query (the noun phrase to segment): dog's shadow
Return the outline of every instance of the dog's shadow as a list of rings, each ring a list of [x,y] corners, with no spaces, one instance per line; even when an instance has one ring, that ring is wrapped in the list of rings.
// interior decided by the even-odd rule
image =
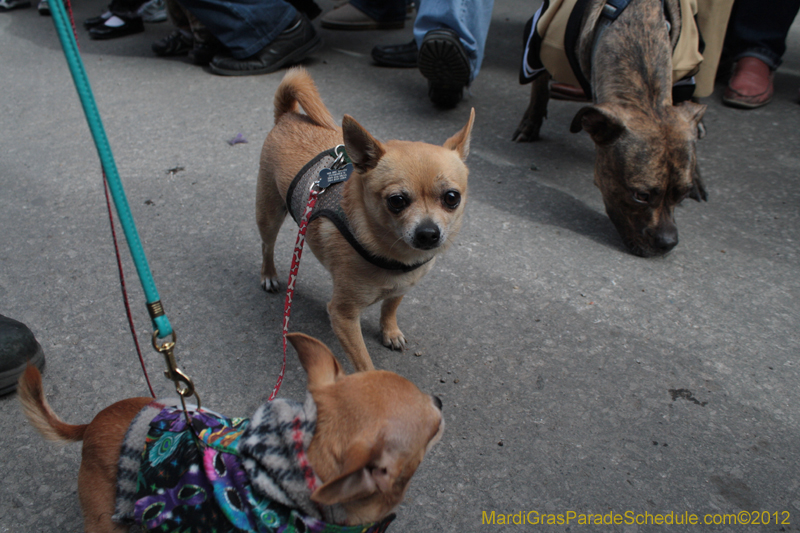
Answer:
[[[515,165],[509,168],[499,176],[495,164],[479,152],[469,162],[472,176],[491,176],[491,179],[470,179],[470,194],[497,209],[537,224],[552,226],[587,237],[597,243],[623,252],[627,251],[619,235],[607,215],[573,195],[536,177],[535,172],[553,172],[548,167],[558,167],[558,160],[540,159],[541,170],[533,170],[530,164],[526,167]],[[568,171],[573,175],[586,173],[583,167],[588,166],[588,173],[585,177],[586,187],[594,187],[591,183],[591,162],[594,156],[593,150],[584,152],[582,147],[561,147],[556,150],[547,144],[554,144],[544,139],[534,144],[524,144],[522,149],[536,147],[538,153],[569,151],[573,153],[569,160],[577,160],[575,167]],[[574,178],[563,185],[566,190],[573,188]],[[586,165],[581,164],[584,157],[588,160]]]

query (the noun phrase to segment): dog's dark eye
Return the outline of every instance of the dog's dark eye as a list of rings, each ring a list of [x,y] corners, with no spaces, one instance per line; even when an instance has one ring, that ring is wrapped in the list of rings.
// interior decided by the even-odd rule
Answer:
[[[443,201],[446,207],[453,209],[457,208],[460,204],[461,196],[459,192],[451,190],[446,192],[443,197]]]
[[[391,195],[387,199],[388,208],[394,213],[398,213],[404,209],[408,205],[408,201],[404,196],[399,194]]]
[[[638,191],[633,191],[632,193],[633,197],[636,202],[645,204],[649,203],[650,199],[650,195],[648,192]]]

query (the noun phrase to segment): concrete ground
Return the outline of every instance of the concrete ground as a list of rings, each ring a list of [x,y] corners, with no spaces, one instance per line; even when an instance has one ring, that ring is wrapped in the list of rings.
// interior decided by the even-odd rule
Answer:
[[[497,0],[483,69],[465,101],[452,111],[435,110],[426,97],[426,80],[416,71],[372,67],[368,52],[375,43],[408,42],[411,32],[323,33],[326,47],[305,62],[335,118],[350,113],[376,136],[441,143],[465,123],[471,106],[476,110],[466,222],[457,242],[400,306],[399,322],[410,344],[404,353],[388,351],[379,342],[377,308],[363,316],[364,337],[377,367],[396,371],[443,399],[447,430],[415,476],[392,531],[519,531],[519,526],[482,525],[483,517],[523,513],[615,515],[627,521],[724,513],[754,512],[769,525],[725,526],[581,525],[570,515],[570,524],[525,526],[524,531],[797,531],[800,527],[800,363],[797,344],[800,327],[800,104],[800,25],[795,22],[784,64],[775,76],[775,101],[759,110],[741,111],[720,105],[721,86],[705,101],[708,134],[697,149],[709,196],[709,203],[686,202],[677,212],[681,243],[665,258],[643,259],[625,252],[592,183],[593,145],[586,134],[570,135],[568,125],[580,104],[553,101],[539,144],[515,144],[509,140],[527,103],[528,89],[516,82],[522,29],[538,3]],[[254,193],[260,147],[272,124],[272,96],[283,74],[238,78],[216,77],[182,59],[155,59],[149,45],[169,32],[169,27],[149,24],[146,33],[110,42],[94,42],[79,28],[83,57],[165,308],[177,332],[179,366],[193,378],[205,404],[229,415],[249,415],[266,398],[279,373],[282,298],[259,289],[260,244],[254,221]],[[108,224],[98,159],[50,19],[28,9],[0,15],[0,229],[0,312],[29,324],[46,351],[45,385],[50,403],[68,422],[85,422],[112,401],[148,394],[127,327]],[[0,465],[0,532],[72,532],[83,528],[75,486],[81,449],[45,443],[23,420],[14,394],[0,399],[0,438],[6,457]],[[341,357],[324,308],[332,290],[329,278],[311,254],[304,255],[290,329],[322,338]],[[160,355],[149,348],[149,323],[135,273],[124,251],[128,287],[150,375],[159,394],[172,395]],[[291,353],[282,395],[302,399],[306,376]],[[286,223],[276,252],[281,276],[287,276],[296,227]],[[76,21],[101,12],[105,2],[92,0],[75,5]],[[250,142],[232,146],[225,142],[240,133]]]

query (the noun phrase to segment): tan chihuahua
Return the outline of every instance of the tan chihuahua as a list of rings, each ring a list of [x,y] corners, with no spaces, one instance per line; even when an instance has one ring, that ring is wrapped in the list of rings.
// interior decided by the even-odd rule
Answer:
[[[301,488],[288,499],[292,502],[307,501],[313,512],[321,509],[322,518],[337,516],[336,523],[354,525],[383,521],[369,530],[382,531],[393,517],[389,514],[401,502],[410,480],[427,451],[440,439],[444,429],[440,399],[423,393],[406,379],[388,371],[374,371],[345,375],[338,361],[323,343],[306,335],[296,333],[288,335],[308,376],[309,397],[304,406],[285,400],[276,400],[263,405],[250,420],[237,448],[243,457],[249,449],[279,448],[275,435],[257,432],[284,426],[296,443],[302,424],[274,423],[258,426],[258,420],[267,417],[263,413],[284,411],[294,405],[305,416],[312,411],[315,423],[308,425],[309,433],[293,462],[300,464],[301,475],[279,475],[268,480],[268,486],[276,479],[300,479]],[[144,440],[128,456],[124,448],[144,414],[155,405],[152,398],[132,398],[118,402],[100,412],[88,425],[69,425],[60,420],[46,402],[39,371],[30,364],[19,382],[19,397],[24,411],[31,424],[47,439],[64,442],[83,440],[82,460],[78,478],[78,491],[87,532],[126,532],[130,523],[120,523],[120,494],[125,492],[125,470],[131,457],[138,461],[153,460],[153,453],[145,453]],[[193,498],[185,504],[190,518],[197,518],[199,482],[192,480]],[[258,494],[260,473],[246,469],[253,493]],[[143,521],[129,520],[150,528],[155,523],[144,521],[156,506],[145,509]],[[195,428],[201,416],[196,413],[193,425],[197,441],[204,434]],[[307,489],[303,481],[304,476],[316,482]],[[214,460],[214,472],[219,473],[221,460]],[[285,469],[286,458],[281,456],[278,465]],[[185,438],[190,446],[198,446],[192,438]],[[152,499],[166,492],[160,488]],[[163,473],[166,461],[157,466]],[[180,441],[170,432],[171,442]],[[287,449],[296,448],[290,439]],[[216,507],[215,518],[223,516]],[[199,452],[192,450],[191,456],[196,458]],[[170,520],[177,511],[170,509]],[[225,501],[240,501],[226,496]],[[291,519],[297,520],[296,512],[292,512]],[[177,499],[188,498],[183,492]],[[133,480],[140,479],[134,470]],[[180,415],[174,421],[183,423]],[[199,454],[208,454],[204,447]],[[150,432],[156,423],[150,422]]]
[[[340,129],[323,103],[311,78],[303,68],[293,68],[286,74],[275,95],[275,125],[263,144],[257,188],[256,217],[262,241],[263,262],[261,272],[262,288],[277,293],[279,285],[274,260],[275,239],[288,211],[299,222],[309,194],[308,183],[317,180],[320,153],[342,145],[353,164],[345,181],[320,193],[317,209],[311,215],[306,238],[313,253],[332,276],[333,292],[328,311],[334,331],[357,371],[374,369],[361,333],[360,315],[366,307],[382,300],[380,324],[383,344],[393,349],[404,349],[406,341],[397,324],[396,311],[405,293],[432,268],[435,257],[451,244],[461,225],[467,193],[468,170],[464,162],[468,155],[474,112],[473,108],[467,124],[441,146],[397,140],[379,142],[349,115],[345,115]],[[336,149],[331,160],[341,152]],[[298,113],[301,105],[306,114]]]

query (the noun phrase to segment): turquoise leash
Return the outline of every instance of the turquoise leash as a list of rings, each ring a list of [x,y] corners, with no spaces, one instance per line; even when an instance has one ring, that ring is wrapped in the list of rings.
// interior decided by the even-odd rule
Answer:
[[[113,200],[147,301],[147,308],[151,318],[154,330],[152,338],[154,348],[164,355],[167,364],[166,377],[174,382],[188,419],[188,413],[184,399],[194,395],[199,409],[200,401],[191,379],[177,367],[175,357],[173,352],[176,338],[175,333],[165,313],[140,240],[111,150],[77,45],[71,20],[68,16],[62,0],[50,0],[51,14],[90,129]],[[158,345],[157,340],[171,335],[171,340]]]
[[[140,240],[100,116],[83,63],[80,57],[73,31],[62,0],[51,0],[51,14],[92,135],[104,170],[121,225],[146,297],[147,305],[158,338],[163,338],[174,333],[171,325],[165,313]]]

